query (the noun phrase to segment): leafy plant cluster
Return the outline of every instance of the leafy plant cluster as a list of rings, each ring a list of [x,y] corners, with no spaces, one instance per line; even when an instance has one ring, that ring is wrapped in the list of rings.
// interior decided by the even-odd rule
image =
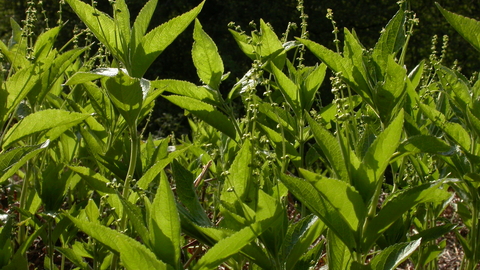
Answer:
[[[479,189],[480,88],[477,78],[469,79],[457,71],[442,64],[444,50],[410,70],[403,64],[416,18],[403,1],[398,11],[382,32],[374,48],[364,48],[353,30],[343,29],[343,47],[331,10],[327,15],[334,27],[336,52],[308,39],[307,16],[299,0],[302,35],[298,38],[289,37],[289,28],[281,39],[263,19],[248,33],[233,24],[230,30],[241,51],[253,61],[251,67],[225,96],[221,92],[222,83],[228,76],[216,45],[196,18],[205,3],[147,32],[158,0],[149,0],[132,23],[125,0],[112,1],[113,18],[81,0],[66,0],[100,43],[101,53],[88,58],[91,47],[57,48],[53,46],[62,26],[51,28],[35,38],[29,34],[31,24],[22,27],[12,20],[13,35],[8,44],[0,42],[5,67],[0,90],[0,184],[3,191],[0,236],[0,266],[4,269],[27,269],[33,248],[41,249],[43,267],[47,269],[171,269],[305,269],[325,267],[329,269],[395,269],[407,260],[418,269],[436,269],[438,257],[447,245],[443,235],[454,232],[464,251],[462,269],[475,269],[480,260]],[[201,85],[175,80],[148,80],[143,77],[154,61],[190,23],[194,23],[192,57]],[[148,118],[157,98],[163,98],[190,113],[191,136],[158,138],[144,134],[140,123]],[[480,45],[477,39],[480,23],[438,7],[449,23],[478,50]],[[332,103],[323,105],[317,94],[327,75],[331,74]],[[441,215],[447,207],[454,207],[462,222],[449,219]],[[307,49],[319,59],[315,66],[304,66]],[[241,113],[235,108],[240,101],[242,105]]]

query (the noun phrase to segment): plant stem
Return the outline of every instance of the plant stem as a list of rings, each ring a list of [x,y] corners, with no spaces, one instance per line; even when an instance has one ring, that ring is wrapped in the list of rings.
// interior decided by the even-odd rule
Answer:
[[[139,139],[136,128],[136,121],[135,124],[129,127],[130,135],[130,142],[131,142],[130,146],[131,148],[129,165],[125,181],[124,182],[124,186],[123,191],[121,196],[127,201],[130,194],[130,186],[136,167],[137,159],[139,148]],[[119,233],[125,231],[127,224],[127,217],[126,211],[122,211],[122,215],[118,229]],[[118,262],[119,258],[118,255],[114,255],[112,261],[111,270],[117,269]]]

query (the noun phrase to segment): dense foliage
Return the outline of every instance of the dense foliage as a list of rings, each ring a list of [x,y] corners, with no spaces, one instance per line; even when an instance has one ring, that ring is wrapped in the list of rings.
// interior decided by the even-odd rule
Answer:
[[[408,1],[399,1],[397,9],[375,42],[362,44],[360,30],[340,28],[331,9],[327,11],[326,22],[333,27],[333,43],[325,47],[308,33],[311,23],[302,0],[291,4],[300,14],[297,28],[290,24],[282,35],[263,18],[249,24],[253,31],[246,32],[238,25],[230,24],[229,33],[248,63],[235,83],[229,84],[230,71],[226,61],[202,20],[208,1],[186,9],[182,1],[175,2],[183,11],[160,25],[151,25],[159,1],[149,0],[138,7],[123,0],[112,1],[109,13],[80,0],[64,0],[89,31],[77,30],[74,39],[63,42],[60,37],[63,24],[34,33],[38,15],[31,1],[22,25],[11,19],[12,35],[8,42],[0,42],[2,60],[0,96],[0,181],[1,193],[0,234],[0,266],[4,269],[26,269],[30,266],[48,269],[215,269],[219,267],[233,269],[395,269],[403,263],[419,269],[438,269],[438,257],[446,247],[445,234],[454,234],[463,251],[462,269],[475,269],[480,261],[480,184],[480,84],[476,75],[467,77],[448,62],[446,39],[429,43],[430,57],[417,63],[409,54],[418,20]],[[190,81],[148,77],[168,48],[191,24],[193,45],[188,50],[197,78]],[[157,99],[175,105],[188,113],[189,135],[158,137],[145,132]],[[479,40],[480,22],[451,12],[437,4],[433,7],[475,50],[480,50]],[[333,100],[327,103],[319,91],[329,89]],[[454,218],[444,215],[445,209],[454,210]]]

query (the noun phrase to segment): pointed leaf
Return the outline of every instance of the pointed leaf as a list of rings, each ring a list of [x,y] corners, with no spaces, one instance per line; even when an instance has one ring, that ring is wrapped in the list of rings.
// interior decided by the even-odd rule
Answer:
[[[131,77],[142,78],[146,71],[153,62],[164,50],[168,46],[174,41],[179,34],[183,32],[190,23],[194,20],[201,10],[205,2],[203,2],[190,11],[179,16],[157,27],[148,33],[142,38],[141,42],[135,49],[132,59],[135,59],[132,63],[132,72]]]
[[[177,161],[173,159],[172,168],[177,189],[177,195],[182,204],[187,208],[196,223],[203,226],[211,226],[211,223],[202,206],[195,190],[194,183],[194,175],[186,169]]]
[[[252,182],[251,176],[252,174],[253,152],[252,146],[251,142],[247,139],[240,150],[237,154],[232,164],[229,169],[230,174],[227,177],[224,184],[224,190],[222,191],[221,200],[232,204],[239,200],[242,202],[248,202],[253,199],[251,194]]]
[[[211,88],[217,90],[220,84],[224,70],[223,62],[218,52],[217,47],[213,41],[203,29],[198,19],[195,20],[194,39],[195,41],[193,45],[192,52],[192,56],[194,64],[197,70],[198,77],[207,85]]]
[[[453,122],[448,122],[444,114],[433,108],[425,104],[419,103],[419,107],[421,108],[422,112],[426,114],[429,119],[438,127],[444,131],[453,141],[467,151],[470,151],[471,142],[470,141],[470,134],[460,124]]]
[[[419,239],[408,243],[401,243],[391,246],[386,249],[382,251],[378,255],[374,257],[370,263],[372,270],[394,270],[414,252],[420,245],[422,239]]]
[[[47,141],[41,144],[32,146],[25,146],[16,148],[0,153],[0,184],[1,184],[14,174],[29,160],[36,156],[40,152],[47,148],[50,142],[48,139]]]
[[[183,96],[172,95],[170,96],[163,96],[168,100],[173,103],[188,111],[200,119],[204,121],[218,130],[222,132],[226,135],[235,140],[237,136],[235,127],[229,118],[219,111],[214,108],[213,106],[195,99],[189,97]]]
[[[153,252],[137,241],[117,231],[111,229],[102,225],[91,222],[81,220],[68,215],[68,218],[81,230],[120,255],[120,258],[124,265],[128,269],[168,269],[167,264],[157,259]]]
[[[130,127],[136,127],[138,118],[143,104],[143,101],[150,89],[150,82],[144,79],[136,79],[129,76],[122,72],[119,72],[115,77],[109,78],[104,78],[102,81],[110,99]]]
[[[6,148],[12,144],[26,137],[37,133],[44,132],[48,134],[49,131],[54,131],[60,128],[64,130],[78,124],[92,115],[61,110],[47,109],[48,110],[39,111],[29,115],[9,129],[5,137],[3,148]],[[53,132],[52,134],[51,141],[57,138],[60,134]],[[45,121],[48,119],[55,119],[55,121]]]
[[[301,106],[302,102],[300,94],[299,87],[291,80],[280,70],[274,65],[269,65],[274,75],[279,88],[287,103],[292,108],[296,115],[300,115],[302,108]]]
[[[403,45],[405,41],[405,33],[404,29],[405,19],[404,10],[400,9],[388,23],[381,35],[378,41],[375,45],[372,56],[380,67],[380,70],[383,71],[386,65],[387,60],[389,56],[399,51]]]
[[[365,236],[364,242],[367,249],[390,225],[408,211],[418,204],[435,199],[436,195],[435,191],[441,183],[441,181],[437,182],[428,183],[406,189],[396,194],[392,195],[394,197],[389,199],[378,213],[369,224]]]
[[[117,192],[112,188],[108,187],[107,183],[111,182],[106,178],[100,174],[89,168],[81,166],[68,166],[69,169],[75,172],[82,177],[83,180],[94,190],[98,192],[110,194],[114,194]]]
[[[333,231],[346,246],[351,250],[355,249],[357,245],[355,239],[354,233],[349,224],[339,212],[336,207],[336,205],[332,205],[329,201],[323,198],[316,190],[312,184],[302,179],[282,174],[281,176],[281,180],[293,194],[327,225],[328,228]]]
[[[305,179],[310,182],[323,199],[329,201],[331,205],[334,205],[339,215],[343,217],[348,223],[353,231],[358,231],[359,227],[359,224],[363,224],[363,220],[365,219],[367,213],[367,209],[359,193],[351,186],[347,182],[335,179],[331,179],[300,168],[300,172]]]
[[[79,0],[66,0],[66,1],[78,16],[92,32],[101,43],[104,44],[113,55],[122,60],[123,60],[123,52],[121,51],[121,47],[116,44],[115,31],[116,27],[114,21],[111,17],[106,14],[87,4]]]
[[[256,222],[234,233],[230,236],[222,239],[219,241],[210,249],[207,252],[197,263],[193,268],[194,270],[207,269],[216,269],[218,265],[230,257],[241,251],[244,247],[254,240],[266,230],[278,219],[278,214],[273,216]]]
[[[158,2],[158,0],[149,0],[143,7],[136,18],[132,28],[132,48],[136,48],[139,43],[140,45],[140,42],[144,35],[145,35]]]
[[[385,171],[390,161],[390,159],[400,143],[400,139],[402,135],[404,116],[403,108],[398,115],[390,124],[375,140],[366,153],[358,170],[358,177],[355,177],[354,182],[354,186],[361,194],[365,202],[370,202],[375,191],[379,186],[378,182],[382,180]]]
[[[446,10],[436,3],[437,7],[438,7],[442,14],[458,33],[472,45],[476,49],[480,51],[480,37],[476,33],[480,32],[480,22],[470,18],[465,17],[461,15],[456,14]]]
[[[314,121],[311,117],[307,115],[307,120],[311,128],[311,130],[318,145],[319,145],[330,164],[334,172],[334,176],[338,179],[345,181],[350,182],[346,161],[342,151],[341,146],[339,142],[330,132]]]
[[[212,91],[206,88],[207,87],[198,86],[190,82],[177,80],[165,79],[167,80],[157,80],[151,82],[152,87],[158,88],[160,89],[164,89],[164,91],[179,95],[185,96],[199,100],[208,103],[212,105],[218,106],[222,105],[220,100],[218,99],[216,94]]]
[[[151,207],[150,220],[150,238],[152,242],[153,250],[157,257],[179,270],[180,256],[180,239],[180,221],[174,196],[165,173],[161,173],[159,186]]]

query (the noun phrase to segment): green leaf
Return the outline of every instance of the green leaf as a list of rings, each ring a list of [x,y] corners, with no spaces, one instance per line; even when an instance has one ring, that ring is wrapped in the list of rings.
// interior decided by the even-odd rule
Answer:
[[[88,263],[85,262],[80,254],[79,254],[72,249],[68,248],[56,247],[55,249],[57,250],[63,255],[76,266],[83,270],[87,270],[90,269]]]
[[[42,34],[38,36],[37,40],[35,42],[33,53],[36,62],[40,60],[43,60],[50,52],[53,48],[55,41],[60,30],[60,27],[55,27]]]
[[[78,219],[67,214],[68,218],[81,230],[98,241],[105,245],[110,249],[119,254],[122,262],[127,269],[169,269],[165,263],[157,259],[153,252],[137,241],[119,232],[98,224]]]
[[[165,79],[167,80],[157,80],[151,82],[152,87],[163,89],[168,92],[175,94],[189,97],[216,106],[221,106],[222,104],[215,93],[207,88],[206,87],[198,86],[190,82],[177,80]]]
[[[194,64],[197,70],[198,77],[207,85],[211,88],[217,90],[219,88],[224,70],[223,62],[218,52],[217,47],[213,41],[203,29],[198,19],[196,19],[193,37],[195,42],[194,42],[192,50],[192,56]]]
[[[333,231],[348,248],[350,251],[357,247],[354,231],[345,219],[339,212],[336,205],[334,205],[328,200],[324,199],[312,184],[302,179],[283,174],[282,174],[280,178],[287,188],[306,206],[326,224],[329,229]]]
[[[200,258],[197,263],[193,268],[194,270],[207,269],[216,269],[216,267],[230,257],[241,251],[243,248],[258,237],[276,221],[279,215],[276,215],[256,222],[236,232],[231,235],[220,240]]]
[[[379,71],[385,70],[389,56],[399,51],[402,47],[405,41],[405,33],[404,29],[405,19],[404,10],[400,9],[388,23],[381,35],[378,41],[375,45],[372,55],[373,58],[379,66]]]
[[[317,217],[312,215],[307,217],[306,217],[295,223],[289,226],[283,242],[282,243],[282,253],[281,258],[285,258],[286,266],[286,270],[293,270],[300,257],[307,252],[312,245],[318,238],[325,229],[325,224]]]
[[[311,128],[311,130],[318,145],[319,145],[330,164],[333,170],[335,178],[345,181],[350,182],[350,177],[348,171],[348,167],[346,159],[343,154],[341,146],[338,140],[331,133],[316,122],[309,116],[307,114],[307,120]]]
[[[119,0],[114,2],[113,6],[114,22],[116,27],[115,32],[116,47],[122,51],[126,55],[119,55],[128,69],[131,65],[130,63],[131,59],[129,59],[128,55],[130,48],[131,33],[130,22],[130,14],[127,6],[124,0]]]
[[[420,245],[422,239],[420,239],[407,243],[401,243],[393,245],[382,251],[378,255],[374,257],[370,263],[372,270],[394,270],[414,252]]]
[[[116,43],[115,30],[116,32],[116,26],[114,21],[111,17],[95,8],[79,0],[66,0],[66,1],[78,16],[92,32],[101,43],[104,44],[113,55],[124,62],[122,47],[118,46]]]
[[[465,17],[461,15],[456,14],[446,10],[439,5],[441,4],[435,3],[442,14],[457,32],[465,39],[476,49],[480,52],[480,37],[476,33],[480,32],[480,22],[470,18]]]
[[[171,164],[173,172],[177,190],[177,195],[182,204],[186,207],[189,212],[194,219],[195,223],[204,226],[211,226],[210,220],[206,214],[204,208],[201,206],[200,201],[195,190],[194,181],[194,175],[186,169],[177,161],[173,159],[173,163]]]
[[[27,95],[33,88],[37,83],[40,77],[35,71],[35,65],[30,65],[29,67],[25,67],[9,77],[5,83],[5,89],[8,94],[6,101],[5,107],[6,111],[5,115],[0,116],[5,120],[7,116],[14,112],[17,108],[20,103]]]
[[[332,51],[322,45],[309,40],[301,39],[296,39],[301,43],[305,45],[312,53],[336,73],[341,72],[340,76],[352,87],[354,91],[361,96],[363,100],[372,105],[373,105],[369,86],[365,79],[365,71],[364,71],[362,58],[363,50],[359,44],[348,30],[346,30],[346,41],[348,36],[349,43],[345,50],[345,58],[340,54]],[[350,56],[353,59],[349,59]]]
[[[38,145],[17,147],[18,148],[11,149],[0,153],[0,173],[1,177],[0,180],[0,184],[11,176],[22,166],[29,160],[45,149],[49,145],[50,141],[48,140],[43,143]]]
[[[144,217],[142,213],[142,209],[141,209],[136,205],[124,199],[121,195],[117,193],[117,198],[121,203],[123,207],[123,211],[127,214],[129,221],[132,224],[135,231],[150,250],[155,251],[152,247],[154,246],[154,239],[150,238],[150,232],[155,229],[150,225],[147,229],[147,225],[145,224]],[[156,254],[158,258],[162,258],[157,255],[159,254]],[[150,210],[146,206],[145,209]],[[144,199],[148,200],[147,198]]]
[[[100,174],[89,168],[80,166],[68,166],[69,169],[75,172],[82,177],[83,180],[94,190],[103,193],[111,194],[115,194],[116,192],[115,190],[107,186],[107,185],[110,181],[106,178]]]
[[[301,103],[302,104],[299,87],[291,80],[280,70],[274,65],[269,65],[272,71],[275,76],[276,81],[283,96],[284,96],[285,100],[290,106],[292,108],[296,115],[300,115],[302,111]]]
[[[452,150],[450,145],[446,144],[445,142],[439,138],[428,135],[416,135],[418,136],[413,136],[407,139],[406,141],[402,142],[398,149],[399,152],[406,152],[415,154],[416,153],[444,154]]]
[[[320,66],[316,66],[312,72],[308,75],[304,81],[302,81],[301,88],[301,97],[302,109],[305,111],[310,111],[316,96],[316,94],[324,79],[326,72],[327,67],[323,62]]]
[[[470,151],[471,142],[470,141],[470,135],[460,124],[452,122],[448,122],[445,115],[433,108],[428,105],[419,102],[419,107],[421,108],[422,112],[426,114],[429,119],[438,127],[444,131],[454,142],[460,146],[466,151]]]
[[[48,137],[48,139],[53,140],[60,136],[64,131],[73,126],[78,124],[92,115],[61,110],[47,109],[29,115],[9,129],[5,136],[5,139],[3,143],[3,148],[7,148],[14,143],[28,136],[39,133],[42,133],[44,137]],[[53,119],[56,121],[49,121],[46,119]]]
[[[458,76],[454,71],[443,66],[441,66],[436,69],[436,71],[441,82],[443,87],[448,94],[450,98],[459,109],[464,113],[466,113],[467,107],[471,106],[472,100],[470,87],[469,82],[462,79],[462,75]]]
[[[259,39],[260,46],[255,48],[262,58],[263,61],[270,60],[274,63],[277,68],[282,69],[284,65],[286,58],[286,54],[282,45],[282,43],[278,38],[278,37],[269,25],[266,24],[263,19],[260,19],[260,26],[261,34],[259,37],[255,34],[252,34],[252,37]]]
[[[164,172],[162,173],[160,179],[159,187],[152,204],[151,209],[149,225],[150,233],[150,238],[152,242],[152,249],[158,258],[174,267],[176,269],[180,269],[180,251],[181,239],[180,220],[178,215],[176,202],[167,177]]]
[[[435,190],[440,186],[441,182],[432,182],[409,188],[392,195],[393,197],[389,199],[378,213],[369,224],[366,230],[365,238],[363,240],[365,245],[363,246],[367,249],[385,230],[406,212],[410,210],[418,204],[434,199],[436,196]]]
[[[402,134],[404,117],[404,111],[402,109],[395,119],[390,124],[375,140],[366,153],[359,168],[358,169],[353,182],[355,187],[361,194],[365,202],[369,202],[373,203],[372,199],[375,200],[378,198],[372,198],[376,190],[381,187],[381,184],[384,172],[388,165],[393,154],[399,145]]]
[[[351,269],[350,266],[353,260],[352,257],[351,252],[348,247],[341,240],[338,236],[330,230],[327,233],[327,251],[328,269],[336,270],[347,269]]]
[[[303,169],[299,169],[303,177],[310,182],[323,199],[328,201],[331,205],[335,206],[338,213],[341,216],[349,223],[350,227],[353,231],[357,232],[359,228],[359,224],[363,224],[363,220],[366,218],[367,210],[359,193],[351,186],[347,182],[335,179],[330,179]]]
[[[137,128],[137,121],[145,98],[150,90],[150,81],[143,79],[137,79],[129,76],[122,72],[120,72],[114,77],[108,78],[104,78],[102,82],[107,92],[110,99],[130,127]]]
[[[194,20],[201,10],[205,2],[201,2],[198,6],[188,12],[176,17],[165,23],[155,28],[144,36],[136,48],[132,49],[135,51],[131,57],[132,60],[131,77],[142,78],[146,71],[153,62],[165,49],[168,46],[175,40],[177,36],[185,30],[190,23]]]
[[[197,117],[215,128],[236,141],[237,135],[236,130],[234,125],[229,118],[209,104],[203,102],[189,97],[183,96],[171,95],[169,96],[163,96],[168,100],[173,103],[188,111]]]
[[[385,72],[384,81],[379,83],[375,89],[374,96],[375,104],[383,123],[389,123],[392,117],[396,116],[398,112],[403,106],[402,102],[406,92],[407,82],[408,79],[405,68],[396,63],[392,56],[389,56],[386,60],[386,65],[384,71]]]
[[[230,172],[225,181],[221,197],[221,200],[231,204],[233,204],[238,200],[241,202],[249,203],[253,198],[254,194],[252,194],[253,190],[251,190],[253,185],[251,177],[252,173],[253,154],[253,150],[251,142],[247,139],[242,146],[240,150],[237,154],[233,162],[228,171]]]
[[[153,15],[158,2],[158,0],[149,0],[143,7],[136,18],[132,28],[132,37],[131,35],[132,41],[132,48],[136,48],[138,44],[140,44],[142,38],[146,33],[152,17]]]

